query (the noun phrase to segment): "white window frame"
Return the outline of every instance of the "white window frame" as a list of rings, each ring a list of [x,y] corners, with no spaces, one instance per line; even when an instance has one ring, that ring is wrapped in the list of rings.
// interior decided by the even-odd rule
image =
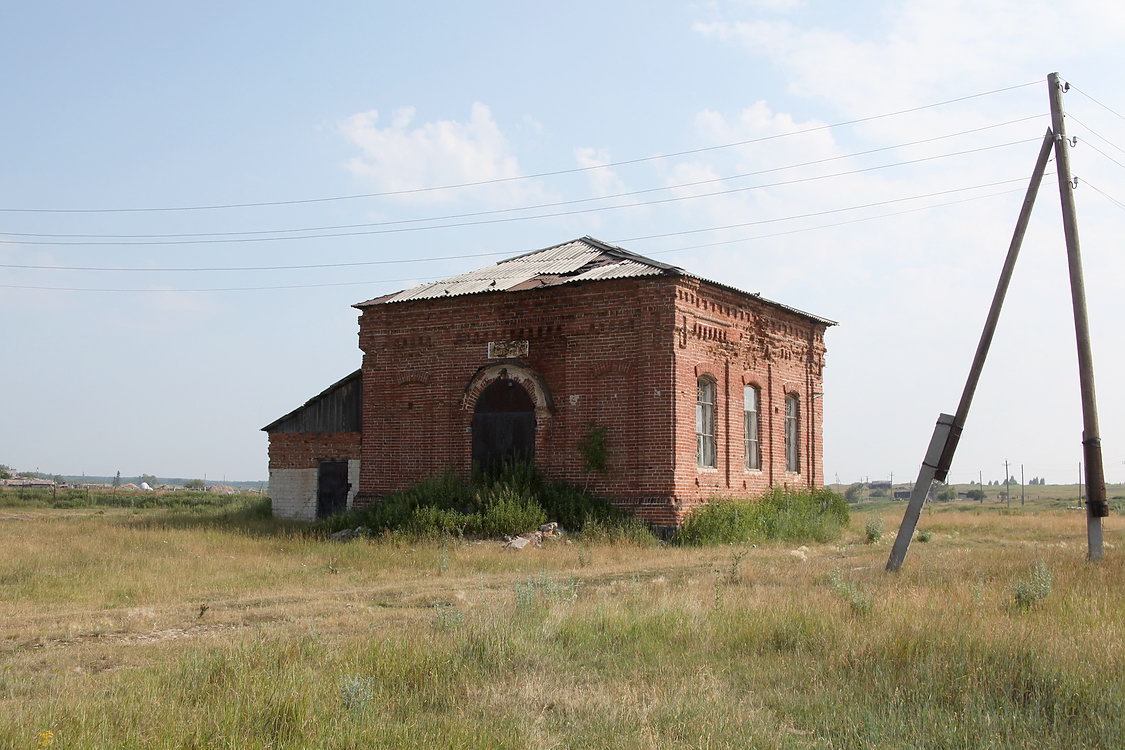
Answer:
[[[761,393],[760,388],[754,385],[745,385],[744,390],[744,419],[745,469],[749,471],[758,471],[762,470],[761,453],[761,436],[760,413]]]
[[[800,473],[800,404],[798,394],[792,393],[786,395],[785,404],[785,433],[786,455],[786,471],[790,473]]]
[[[697,382],[696,423],[697,451],[697,467],[707,469],[717,468],[716,411],[716,401],[717,385],[714,379],[707,377],[700,377]]]

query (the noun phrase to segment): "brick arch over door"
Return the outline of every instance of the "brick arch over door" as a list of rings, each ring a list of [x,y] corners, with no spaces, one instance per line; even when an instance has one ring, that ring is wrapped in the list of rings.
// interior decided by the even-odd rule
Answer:
[[[536,454],[544,455],[547,425],[554,410],[553,398],[547,384],[539,374],[520,362],[502,361],[484,366],[473,375],[466,387],[462,406],[466,416],[467,438],[464,448],[469,467],[475,463],[482,468],[496,468],[496,464],[506,459],[533,461]]]
[[[502,361],[481,367],[474,374],[466,386],[463,401],[463,410],[470,412],[475,411],[477,400],[486,388],[497,380],[512,380],[525,388],[534,405],[537,420],[548,419],[554,411],[554,401],[550,390],[543,378],[531,368],[519,362]]]

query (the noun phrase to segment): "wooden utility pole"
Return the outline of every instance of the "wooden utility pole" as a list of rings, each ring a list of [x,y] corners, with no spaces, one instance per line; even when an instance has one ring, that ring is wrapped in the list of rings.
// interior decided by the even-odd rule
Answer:
[[[1068,261],[1078,358],[1083,424],[1082,447],[1086,466],[1088,559],[1094,561],[1104,558],[1102,518],[1108,515],[1093,368],[1093,364],[1076,214],[1073,191],[1075,186],[1071,173],[1062,99],[1062,95],[1070,86],[1061,82],[1058,73],[1051,73],[1047,78],[1051,108],[1052,128],[1055,135],[1054,148]]]
[[[1008,463],[1006,460],[1003,464],[1003,499],[1007,500],[1009,509],[1011,506],[1011,481],[1007,481],[1011,478],[1008,475]]]
[[[997,326],[1000,313],[1030,218],[1037,193],[1043,178],[1054,140],[1052,130],[1048,128],[1046,132],[1036,161],[985,324],[955,415],[940,414],[915,484],[886,567],[887,571],[895,572],[900,569],[904,561],[924,503],[934,480],[942,481],[946,479]]]
[[[1023,507],[1025,503],[1025,485],[1024,466],[1025,465],[1021,464],[1021,507]]]

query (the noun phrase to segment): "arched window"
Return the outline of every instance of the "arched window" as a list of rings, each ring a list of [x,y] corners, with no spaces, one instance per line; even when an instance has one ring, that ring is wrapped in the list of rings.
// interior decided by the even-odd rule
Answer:
[[[759,411],[760,391],[756,386],[748,385],[744,389],[744,423],[745,445],[745,469],[750,470],[761,470],[760,429]]]
[[[799,421],[799,402],[797,394],[790,394],[786,397],[785,408],[786,471],[797,474],[800,470],[799,436],[800,432]]]
[[[716,468],[715,405],[715,397],[716,389],[715,382],[709,378],[700,378],[697,383],[696,429],[697,437],[697,466]]]

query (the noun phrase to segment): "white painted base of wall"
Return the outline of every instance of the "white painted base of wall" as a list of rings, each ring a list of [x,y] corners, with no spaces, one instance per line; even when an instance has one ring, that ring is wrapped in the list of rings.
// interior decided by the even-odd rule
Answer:
[[[273,516],[280,518],[311,521],[316,520],[318,475],[318,468],[304,469],[270,469],[268,494],[271,500]],[[348,480],[351,485],[347,498],[346,507],[351,510],[359,484],[359,474],[360,460],[354,459],[348,461]]]

